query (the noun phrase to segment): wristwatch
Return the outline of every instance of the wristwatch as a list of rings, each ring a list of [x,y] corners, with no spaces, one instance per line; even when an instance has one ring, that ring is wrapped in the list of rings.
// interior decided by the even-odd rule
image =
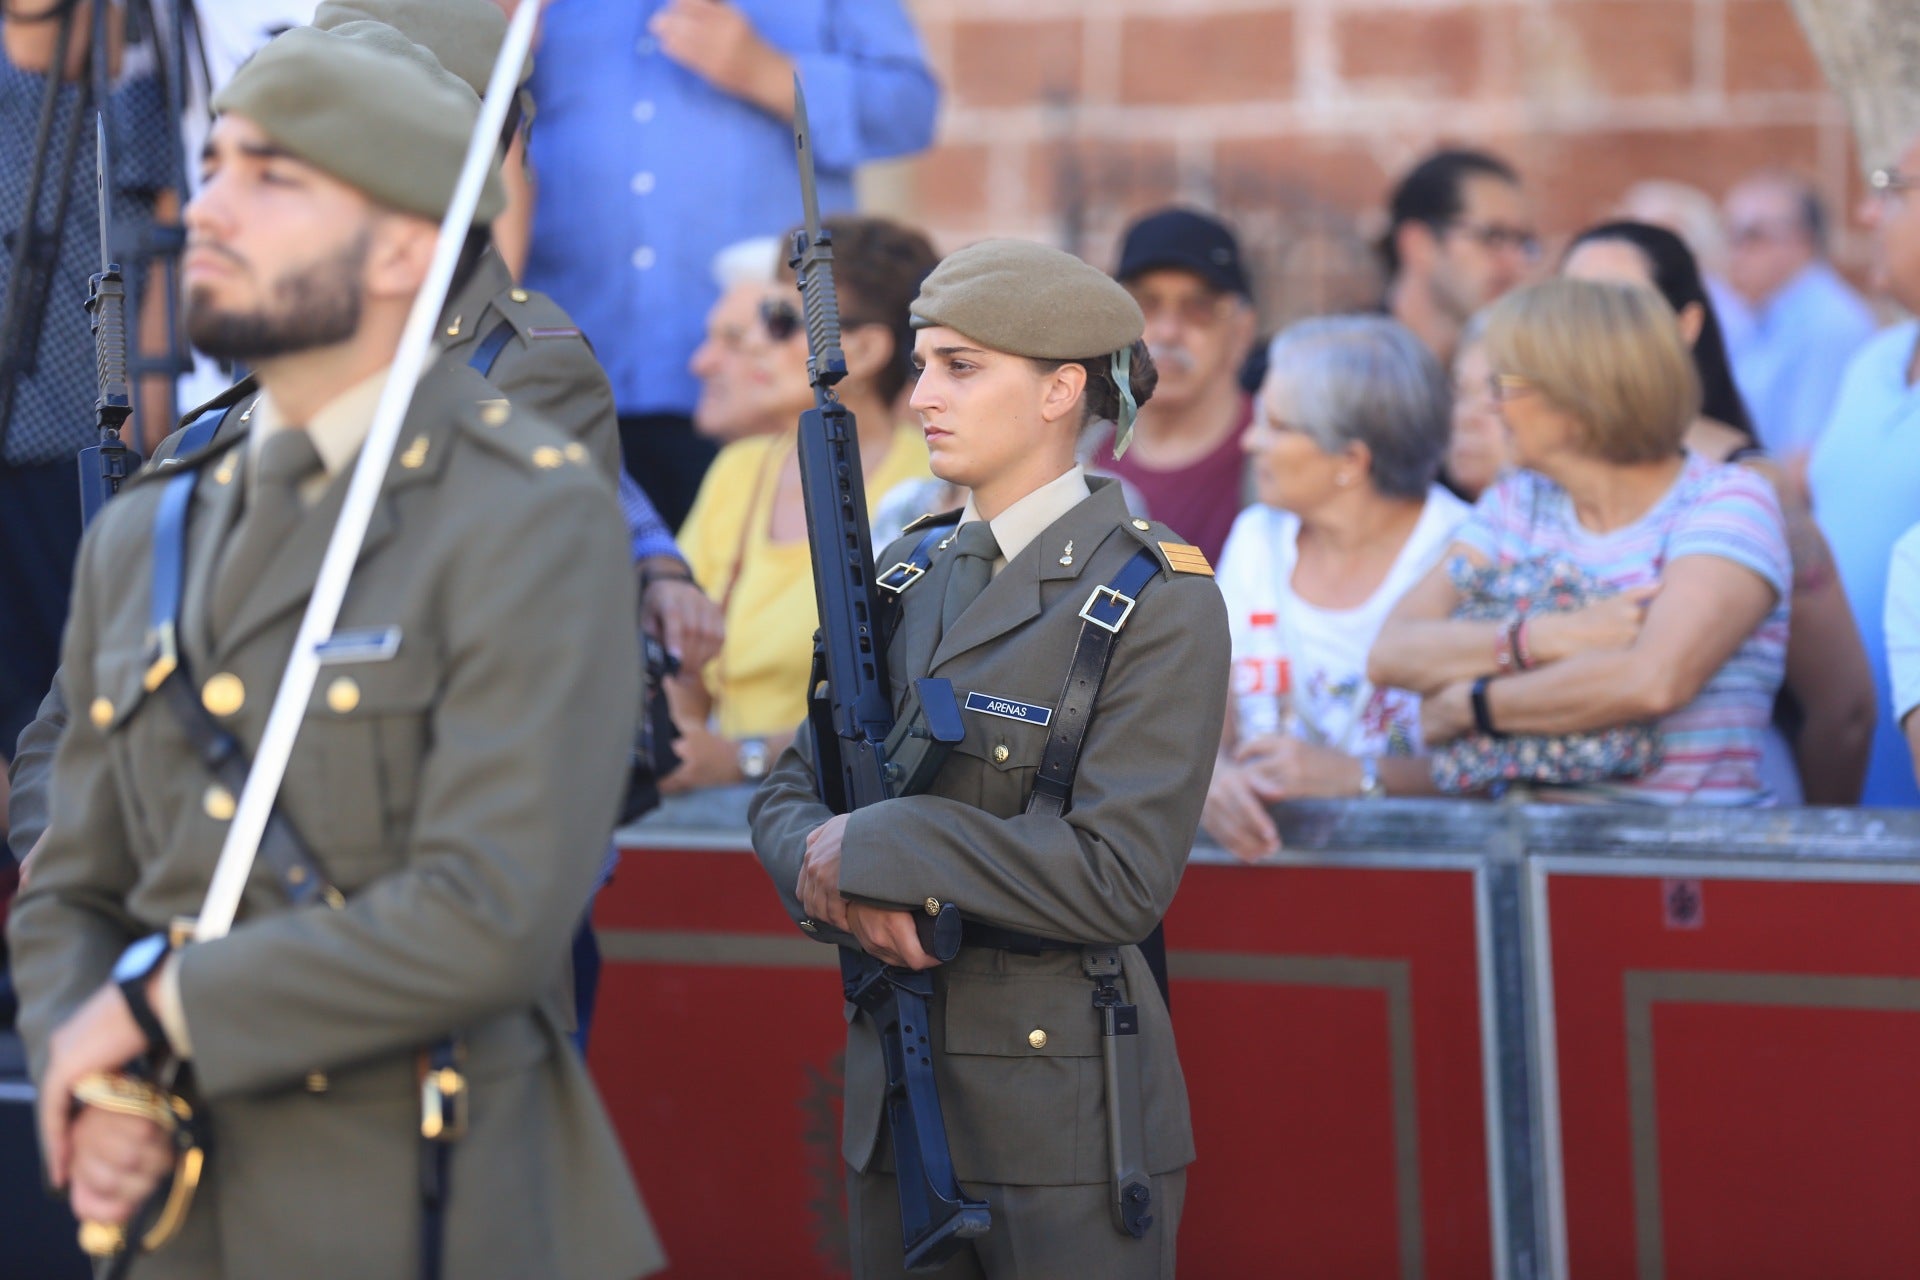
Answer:
[[[1379,758],[1377,754],[1367,753],[1359,757],[1361,768],[1360,798],[1368,800],[1380,799],[1386,796],[1386,789],[1380,778],[1378,768]]]
[[[170,940],[165,933],[157,933],[138,940],[127,948],[114,967],[112,979],[121,991],[136,1023],[146,1038],[149,1054],[159,1054],[170,1050],[170,1041],[147,996],[147,983],[172,952]]]
[[[742,779],[751,782],[757,782],[765,776],[770,766],[771,757],[766,740],[759,738],[747,738],[739,743],[737,751],[737,763]]]

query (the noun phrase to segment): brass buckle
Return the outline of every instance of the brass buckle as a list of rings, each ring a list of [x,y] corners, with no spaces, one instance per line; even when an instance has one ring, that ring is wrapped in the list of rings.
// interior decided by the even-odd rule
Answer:
[[[1135,598],[1126,595],[1107,585],[1101,585],[1093,590],[1077,615],[1082,619],[1111,633],[1117,634],[1127,621],[1136,604]],[[1119,618],[1110,623],[1094,616],[1092,612],[1103,595],[1120,608]]]
[[[888,569],[876,579],[876,585],[896,595],[901,594],[927,572],[926,568],[910,561],[901,561]],[[899,581],[891,581],[897,577]]]
[[[176,631],[173,623],[168,622],[149,632],[148,639],[152,657],[143,679],[143,687],[147,693],[155,692],[178,668],[178,653]]]
[[[463,1074],[455,1067],[443,1067],[427,1071],[422,1080],[422,1114],[421,1131],[423,1138],[433,1141],[454,1142],[465,1136],[467,1120],[466,1109],[466,1082]]]

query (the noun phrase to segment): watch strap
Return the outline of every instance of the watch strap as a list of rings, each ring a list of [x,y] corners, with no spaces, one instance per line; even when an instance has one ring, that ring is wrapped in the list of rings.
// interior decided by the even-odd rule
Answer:
[[[1473,680],[1470,691],[1470,698],[1475,727],[1480,734],[1496,739],[1501,739],[1507,736],[1495,727],[1491,718],[1487,692],[1492,677],[1483,675]]]
[[[118,985],[134,1019],[147,1041],[149,1054],[157,1055],[170,1051],[171,1042],[147,995],[147,984],[160,966],[156,965],[145,973],[122,980]],[[171,952],[162,954],[161,965]]]

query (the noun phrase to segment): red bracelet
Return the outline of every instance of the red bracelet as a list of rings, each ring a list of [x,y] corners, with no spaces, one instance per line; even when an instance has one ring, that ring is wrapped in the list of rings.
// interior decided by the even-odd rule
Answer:
[[[1524,613],[1517,616],[1511,628],[1509,642],[1516,664],[1521,671],[1531,670],[1534,665],[1527,637],[1528,618]]]

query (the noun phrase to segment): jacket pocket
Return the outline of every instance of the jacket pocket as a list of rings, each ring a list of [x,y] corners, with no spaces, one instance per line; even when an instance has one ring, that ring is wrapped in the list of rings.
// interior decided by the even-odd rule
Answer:
[[[320,785],[299,809],[299,821],[343,889],[395,859],[411,828],[423,760],[430,743],[430,713],[439,685],[436,665],[419,655],[374,662],[332,664],[320,668],[302,734],[316,767],[313,777]]]
[[[1099,1027],[1090,1005],[1091,985],[1080,978],[957,977],[947,985],[945,1017],[945,1051],[950,1054],[1027,1059],[1092,1057],[1101,1053]]]

